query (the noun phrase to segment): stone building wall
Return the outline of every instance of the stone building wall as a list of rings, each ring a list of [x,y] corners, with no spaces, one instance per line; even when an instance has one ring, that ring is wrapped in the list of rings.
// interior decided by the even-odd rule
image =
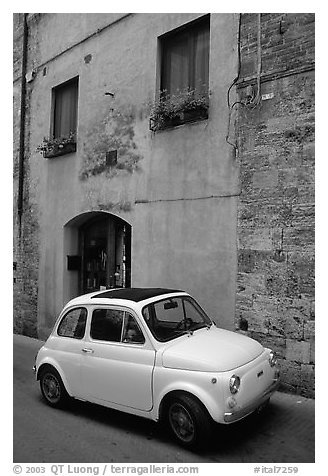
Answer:
[[[14,285],[13,294],[14,332],[37,338],[37,307],[38,285],[38,261],[39,261],[37,204],[34,197],[34,188],[31,182],[29,161],[30,153],[29,141],[30,135],[30,105],[31,87],[27,83],[25,107],[25,147],[24,154],[22,218],[20,222],[18,215],[18,202],[19,161],[20,147],[21,105],[22,61],[24,15],[20,13],[13,16],[13,25],[14,29],[13,42],[13,136],[14,140],[13,147],[13,187],[14,191],[13,204],[14,208],[13,253],[13,271]]]
[[[241,193],[238,215],[238,262],[236,320],[237,327],[277,351],[281,363],[283,384],[289,389],[308,396],[314,396],[314,148],[314,14],[261,14],[261,102],[253,105],[250,93],[256,90],[258,50],[258,14],[244,14],[241,19],[241,68],[238,84],[239,99],[244,105],[239,105],[236,133],[239,151]]]

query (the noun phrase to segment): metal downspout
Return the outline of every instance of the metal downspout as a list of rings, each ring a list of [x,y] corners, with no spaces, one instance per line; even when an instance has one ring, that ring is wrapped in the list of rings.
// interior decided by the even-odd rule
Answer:
[[[23,34],[22,59],[21,82],[21,90],[20,113],[20,128],[19,151],[19,166],[18,189],[18,199],[17,203],[19,226],[19,237],[21,237],[22,218],[23,210],[23,200],[24,178],[24,169],[25,147],[25,134],[26,112],[25,105],[26,107],[26,78],[27,58],[28,36],[27,17],[28,13],[24,13]]]

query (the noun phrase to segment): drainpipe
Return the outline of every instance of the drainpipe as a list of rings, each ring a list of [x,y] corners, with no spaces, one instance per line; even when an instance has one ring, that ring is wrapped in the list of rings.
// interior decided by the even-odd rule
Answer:
[[[262,59],[262,55],[261,34],[261,13],[258,13],[257,18],[257,88],[256,97],[254,101],[255,105],[257,105],[260,103],[261,91],[261,77]]]
[[[26,104],[26,78],[27,60],[28,38],[27,13],[24,13],[23,28],[23,36],[22,59],[21,82],[21,90],[20,113],[20,128],[19,151],[19,166],[18,189],[18,202],[17,202],[19,226],[19,237],[21,237],[22,216],[23,210],[23,199],[24,177],[24,169],[25,147],[25,134],[26,112],[25,108]]]

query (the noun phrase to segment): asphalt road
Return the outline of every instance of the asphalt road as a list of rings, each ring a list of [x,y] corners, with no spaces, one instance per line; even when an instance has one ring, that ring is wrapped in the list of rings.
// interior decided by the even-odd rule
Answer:
[[[278,392],[272,397],[271,405],[260,415],[252,416],[233,425],[215,428],[212,441],[209,448],[201,453],[194,453],[180,448],[156,423],[95,405],[74,401],[64,410],[53,409],[46,405],[41,398],[38,384],[35,380],[31,369],[34,363],[34,357],[42,342],[22,336],[14,335],[14,366],[13,463],[20,463],[153,463],[208,463],[212,462],[237,463],[297,463],[314,462],[314,401],[303,398]]]

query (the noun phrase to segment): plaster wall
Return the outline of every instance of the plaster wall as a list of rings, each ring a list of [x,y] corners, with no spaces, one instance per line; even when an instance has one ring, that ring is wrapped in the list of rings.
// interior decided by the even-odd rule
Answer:
[[[35,39],[31,38],[30,48],[34,55],[28,66],[36,71],[31,98],[31,180],[35,183],[40,225],[40,251],[38,317],[39,333],[47,333],[63,304],[74,291],[74,279],[66,269],[66,255],[73,237],[64,237],[64,226],[73,218],[87,211],[105,211],[119,216],[132,225],[132,286],[173,286],[192,292],[215,319],[227,328],[233,328],[234,318],[236,267],[236,197],[239,193],[238,174],[234,154],[225,141],[228,119],[226,92],[236,75],[237,61],[236,50],[237,16],[230,14],[212,14],[210,28],[210,106],[209,119],[155,133],[149,131],[149,103],[155,99],[158,85],[159,36],[202,15],[199,14],[136,14],[120,18],[120,14],[54,14],[47,14],[35,20]],[[75,76],[79,77],[77,152],[53,159],[45,159],[34,150],[51,131],[51,89]],[[103,167],[106,150],[118,149],[118,167],[110,171]]]

